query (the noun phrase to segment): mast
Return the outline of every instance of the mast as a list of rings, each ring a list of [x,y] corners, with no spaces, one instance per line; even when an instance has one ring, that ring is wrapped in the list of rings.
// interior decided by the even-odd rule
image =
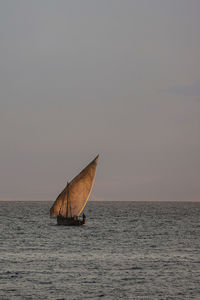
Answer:
[[[67,199],[66,212],[66,217],[68,217],[68,211],[69,197],[69,184],[67,181]]]

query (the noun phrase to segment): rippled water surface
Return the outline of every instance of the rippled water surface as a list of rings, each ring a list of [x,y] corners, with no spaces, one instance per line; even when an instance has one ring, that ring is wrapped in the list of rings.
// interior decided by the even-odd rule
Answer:
[[[87,218],[85,227],[65,227],[56,225],[56,219],[49,219],[49,209],[52,203],[48,202],[0,202],[0,299],[87,299],[196,299],[200,299],[200,203],[150,203],[128,202],[89,202],[85,210]]]

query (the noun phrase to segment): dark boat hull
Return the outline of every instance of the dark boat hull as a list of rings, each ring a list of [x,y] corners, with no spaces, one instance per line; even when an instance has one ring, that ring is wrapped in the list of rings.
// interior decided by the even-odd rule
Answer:
[[[84,219],[76,218],[66,218],[61,216],[57,216],[57,223],[58,225],[71,226],[81,226],[85,224],[85,219],[83,218]]]

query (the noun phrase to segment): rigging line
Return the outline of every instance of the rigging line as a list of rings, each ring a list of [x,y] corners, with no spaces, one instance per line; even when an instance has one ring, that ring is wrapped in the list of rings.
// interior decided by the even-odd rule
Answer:
[[[69,196],[69,192],[68,188],[69,184],[67,181],[67,200],[66,213],[66,217],[68,217],[68,204],[69,200],[68,202]]]

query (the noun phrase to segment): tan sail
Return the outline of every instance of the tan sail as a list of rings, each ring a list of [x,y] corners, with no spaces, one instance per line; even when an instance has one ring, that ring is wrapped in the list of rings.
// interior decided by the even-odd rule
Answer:
[[[83,210],[85,206],[90,195],[94,180],[98,158],[98,155],[94,160],[77,175],[66,187],[58,197],[50,210],[50,216],[56,216],[60,213],[63,217],[70,217],[79,216]]]
[[[66,199],[67,191],[67,185],[64,190],[60,193],[50,210],[50,215],[51,217],[55,217],[60,213],[61,207],[64,207],[64,203],[66,203]]]

